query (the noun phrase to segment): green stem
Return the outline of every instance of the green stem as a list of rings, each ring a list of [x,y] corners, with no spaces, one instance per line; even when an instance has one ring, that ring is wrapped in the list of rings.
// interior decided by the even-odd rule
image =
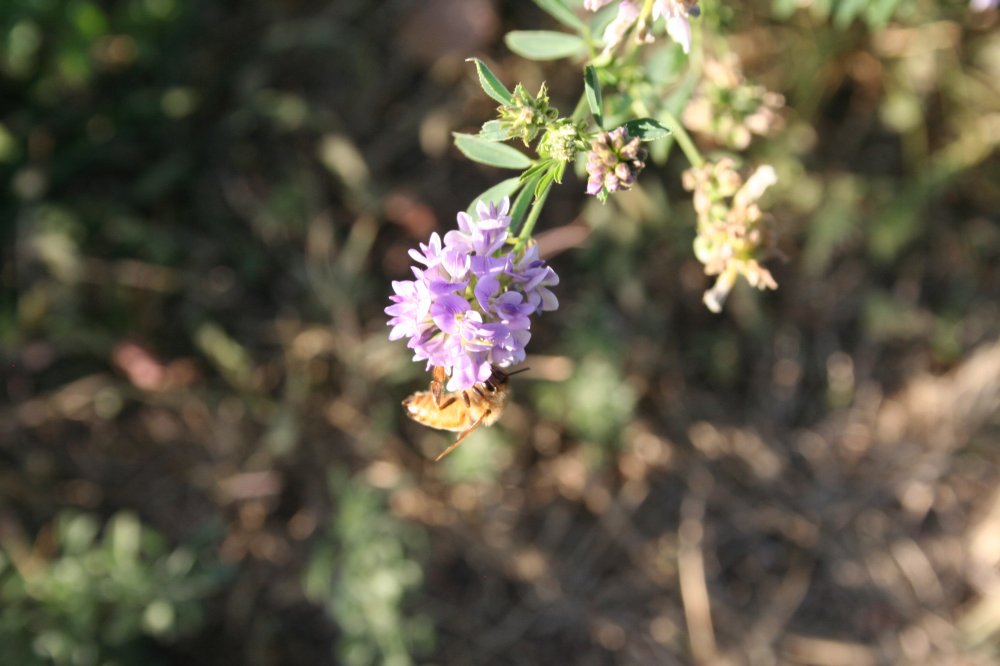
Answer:
[[[529,215],[522,227],[513,251],[515,256],[519,253],[530,239],[534,227],[540,215],[552,186],[553,180],[548,179],[543,189],[535,198]]]
[[[700,167],[704,164],[704,160],[686,130],[673,113],[664,108],[657,117],[671,132],[672,136],[676,141],[693,167]],[[640,116],[653,117],[652,113],[642,100],[637,99],[632,102],[632,109]]]
[[[672,134],[692,166],[700,168],[704,164],[704,160],[691,138],[683,126],[678,120],[674,114],[668,111],[662,111],[660,117],[666,127],[670,129]]]
[[[581,122],[589,109],[589,105],[586,98],[586,93],[584,92],[579,99],[570,119],[575,124]]]

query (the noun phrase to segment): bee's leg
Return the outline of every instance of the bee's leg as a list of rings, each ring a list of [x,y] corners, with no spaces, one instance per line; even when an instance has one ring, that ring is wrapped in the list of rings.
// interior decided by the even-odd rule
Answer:
[[[485,410],[477,420],[467,429],[458,435],[455,442],[435,458],[435,462],[439,461],[450,453],[462,443],[464,439],[477,429],[486,417],[487,418],[491,413],[491,410]]]
[[[429,387],[430,392],[438,409],[443,409],[452,401],[448,401],[446,404],[442,404],[442,400],[444,392],[444,385],[447,378],[443,367],[435,366],[432,372],[432,380]]]
[[[466,407],[471,407],[471,401],[468,395],[468,391],[463,391],[462,394]]]

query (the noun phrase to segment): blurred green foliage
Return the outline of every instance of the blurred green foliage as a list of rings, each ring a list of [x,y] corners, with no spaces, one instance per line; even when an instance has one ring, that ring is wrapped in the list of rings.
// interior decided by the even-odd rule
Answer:
[[[362,482],[333,473],[329,484],[336,506],[329,525],[313,548],[303,583],[307,595],[326,609],[341,631],[337,653],[345,666],[406,666],[416,663],[414,656],[427,653],[433,645],[433,626],[428,618],[408,610],[407,602],[421,585],[423,577],[419,560],[427,548],[423,534],[412,526],[396,519],[387,511],[383,493]]]
[[[203,547],[199,550],[194,544],[172,548],[160,534],[141,524],[135,515],[124,511],[115,515],[104,526],[92,515],[68,511],[60,514],[46,538],[40,539],[33,550],[8,538],[0,546],[0,663],[22,666],[53,664],[60,666],[108,666],[132,663],[151,663],[154,653],[143,642],[151,640],[166,644],[200,629],[204,618],[203,600],[217,592],[229,576],[226,568],[210,562]]]

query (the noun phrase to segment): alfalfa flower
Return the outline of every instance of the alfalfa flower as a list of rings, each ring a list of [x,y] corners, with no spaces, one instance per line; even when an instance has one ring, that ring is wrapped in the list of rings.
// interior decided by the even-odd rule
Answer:
[[[644,43],[653,41],[650,23],[663,18],[667,35],[682,47],[685,53],[690,52],[691,40],[690,18],[700,16],[697,0],[655,0],[651,3],[643,3],[632,0],[623,0],[619,2],[617,15],[606,27],[602,37],[606,52],[614,49],[635,26],[637,38]],[[585,0],[584,8],[595,11],[610,3],[610,0]]]
[[[606,27],[602,36],[602,40],[605,45],[605,51],[611,51],[623,40],[636,22],[640,15],[640,9],[638,3],[628,0],[624,0],[619,3],[617,15]]]
[[[765,136],[781,126],[780,109],[785,105],[783,96],[747,81],[743,75],[738,60],[733,54],[720,60],[708,59],[703,66],[703,76],[683,114],[683,122],[690,130],[707,136],[719,144],[738,150],[744,150],[749,144],[753,134]]]
[[[705,274],[718,276],[713,287],[706,291],[703,299],[706,306],[713,312],[720,312],[729,293],[739,276],[743,276],[751,286],[761,289],[777,289],[777,284],[772,275],[760,262],[776,253],[773,236],[765,224],[758,202],[766,189],[778,181],[773,166],[761,165],[744,183],[732,159],[724,158],[716,163],[709,163],[684,171],[683,186],[694,193],[694,204],[698,219],[698,228],[694,246],[695,255],[704,265]]]
[[[696,17],[701,14],[696,0],[655,0],[652,12],[654,20],[664,18],[667,33],[670,38],[682,47],[684,53],[689,53],[691,44],[691,27],[689,17]]]
[[[426,361],[428,367],[442,367],[450,377],[446,388],[451,392],[467,389],[491,376],[492,366],[506,367],[523,361],[530,336],[531,317],[539,313],[558,309],[558,302],[550,288],[558,284],[560,278],[538,257],[537,246],[530,244],[515,253],[508,243],[510,201],[506,198],[498,205],[481,202],[476,207],[476,220],[464,212],[457,213],[458,229],[449,231],[443,238],[436,233],[409,254],[418,263],[411,269],[416,279],[393,282],[392,304],[384,310],[390,317],[390,340],[407,338],[415,361]]]
[[[623,126],[609,132],[599,134],[592,142],[586,165],[588,176],[587,193],[596,196],[602,202],[606,201],[609,194],[616,191],[629,189],[636,180],[639,173],[645,166],[646,150],[642,148],[640,137],[630,137],[626,128]]]
[[[970,0],[970,9],[973,11],[981,12],[997,8],[1000,4],[1000,0]]]

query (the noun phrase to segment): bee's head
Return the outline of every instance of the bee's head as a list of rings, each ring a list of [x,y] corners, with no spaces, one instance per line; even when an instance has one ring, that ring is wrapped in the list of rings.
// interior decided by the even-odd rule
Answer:
[[[512,372],[507,372],[500,368],[494,366],[492,370],[492,374],[490,378],[486,383],[492,388],[498,388],[504,386],[509,382],[509,378],[514,375],[529,370],[530,368],[525,367]]]

